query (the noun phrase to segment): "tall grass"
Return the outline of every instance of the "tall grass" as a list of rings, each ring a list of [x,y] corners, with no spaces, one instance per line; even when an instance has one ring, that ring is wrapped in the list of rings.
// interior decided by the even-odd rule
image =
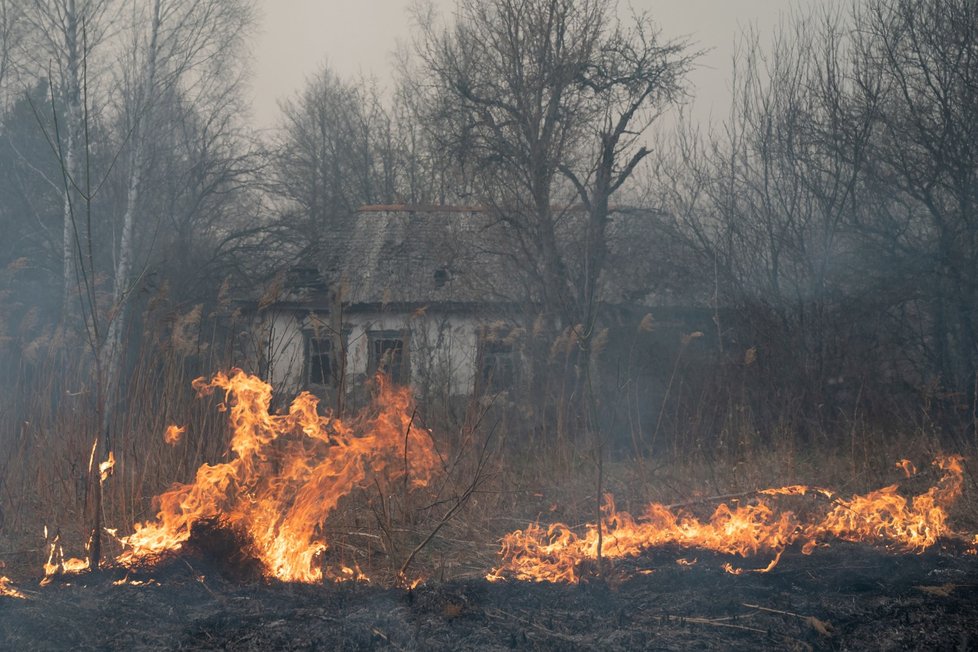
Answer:
[[[800,397],[772,392],[769,404],[743,376],[757,371],[742,360],[723,366],[716,357],[693,350],[703,342],[683,340],[662,358],[664,372],[655,378],[621,366],[615,378],[604,377],[601,389],[602,426],[613,445],[603,484],[622,508],[639,512],[646,501],[679,502],[695,496],[725,495],[777,484],[808,483],[856,493],[901,480],[893,462],[906,456],[921,466],[941,450],[974,455],[974,450],[958,450],[921,410],[892,411],[885,419],[883,405],[865,405],[871,394],[865,391],[835,418],[813,423]],[[498,536],[531,520],[564,521],[574,526],[593,519],[595,460],[589,439],[576,435],[572,422],[578,397],[573,352],[564,335],[548,347],[551,381],[535,375],[540,391],[501,397],[473,396],[460,404],[447,388],[432,388],[413,426],[429,429],[439,451],[441,471],[433,485],[415,492],[379,474],[368,488],[347,497],[322,530],[330,545],[327,561],[359,567],[369,575],[391,581],[409,558],[410,572],[436,578],[482,575],[492,563]],[[200,464],[220,462],[227,452],[228,428],[218,398],[199,399],[190,384],[195,377],[248,362],[237,357],[234,336],[246,326],[233,312],[203,316],[199,308],[186,307],[166,315],[150,314],[132,326],[127,372],[113,421],[113,449],[117,462],[103,495],[104,524],[123,533],[155,514],[153,498],[172,483],[191,481]],[[86,465],[97,428],[90,363],[82,346],[69,335],[50,334],[49,339],[10,355],[9,380],[0,396],[0,445],[5,452],[0,467],[0,557],[14,574],[37,575],[46,555],[42,528],[61,533],[67,554],[81,556],[88,531],[85,516]],[[955,518],[964,528],[978,525],[975,482],[970,479]],[[173,422],[187,429],[178,445],[164,443],[163,433]],[[615,352],[614,342],[603,355],[606,368]],[[623,350],[635,352],[634,335]]]
[[[92,362],[86,346],[71,332],[53,330],[44,341],[35,341],[28,356],[23,350],[6,353],[16,364],[7,368],[7,387],[0,398],[0,446],[8,453],[0,471],[0,507],[4,515],[0,532],[8,564],[21,561],[36,568],[45,552],[43,534],[46,526],[50,537],[59,532],[69,554],[85,555],[80,548],[87,539],[85,517],[87,468],[92,446],[99,429]],[[207,401],[198,401],[190,382],[205,369],[222,369],[236,362],[226,344],[232,324],[217,319],[205,324],[180,325],[188,314],[175,311],[164,319],[148,313],[144,331],[135,323],[128,334],[130,356],[126,365],[126,380],[115,400],[110,430],[116,463],[112,478],[104,486],[102,508],[106,525],[124,532],[136,522],[153,516],[152,498],[172,482],[189,480],[200,463],[217,461],[226,449],[225,426],[220,416]],[[167,445],[162,438],[167,425],[176,422],[188,427],[184,442],[178,446]]]

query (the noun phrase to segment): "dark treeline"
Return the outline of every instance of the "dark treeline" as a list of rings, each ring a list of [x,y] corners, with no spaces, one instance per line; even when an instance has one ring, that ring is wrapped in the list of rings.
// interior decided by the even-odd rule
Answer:
[[[479,204],[506,226],[507,242],[486,243],[511,262],[522,302],[534,307],[526,322],[553,328],[539,356],[553,355],[555,337],[573,337],[578,387],[627,382],[589,375],[594,356],[612,355],[600,308],[611,299],[701,307],[713,316],[712,331],[682,339],[678,354],[697,346],[700,355],[658,361],[669,388],[635,400],[649,430],[719,432],[733,405],[748,411],[754,430],[792,433],[804,441],[844,431],[855,416],[928,422],[961,443],[974,436],[978,330],[978,5],[968,0],[865,0],[847,10],[792,17],[770,43],[746,34],[732,70],[733,101],[727,118],[710,125],[663,126],[693,94],[685,76],[696,63],[696,44],[664,39],[651,16],[620,18],[615,4],[593,0],[460,0],[454,20],[421,14],[391,92],[323,70],[283,105],[279,128],[267,138],[250,131],[243,101],[254,6],[247,0],[0,0],[0,340],[3,383],[12,388],[3,428],[38,408],[82,411],[107,443],[126,428],[135,390],[177,368],[181,379],[235,361],[242,328],[231,297],[258,297],[276,273],[342,245],[352,211],[364,204]],[[608,405],[600,390],[574,415],[592,427]],[[615,206],[637,216],[615,232]],[[645,450],[656,438],[631,433],[636,449]],[[547,400],[546,383],[537,383],[531,401]],[[616,355],[638,351],[632,334]],[[630,325],[634,333],[655,330],[647,320]]]

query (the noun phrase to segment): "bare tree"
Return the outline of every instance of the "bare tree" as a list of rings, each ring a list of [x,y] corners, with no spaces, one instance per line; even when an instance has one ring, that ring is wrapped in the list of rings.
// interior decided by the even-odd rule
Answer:
[[[575,289],[576,317],[581,327],[578,337],[588,353],[594,330],[600,281],[608,254],[607,235],[612,198],[632,176],[636,169],[651,152],[642,139],[653,122],[683,95],[685,77],[695,57],[684,42],[661,42],[655,27],[646,16],[639,16],[630,29],[618,24],[602,41],[592,61],[579,73],[578,82],[591,92],[582,108],[582,127],[576,149],[567,162],[560,162],[559,169],[571,182],[584,208],[584,246],[580,272],[572,282]]]
[[[648,16],[637,16],[629,27],[619,22],[615,4],[561,0],[506,0],[484,3],[464,1],[459,4],[454,26],[440,31],[428,18],[416,47],[421,64],[412,83],[428,92],[417,104],[419,122],[427,128],[432,145],[461,169],[461,181],[507,225],[535,283],[536,296],[551,317],[566,324],[588,323],[605,257],[605,232],[611,199],[649,153],[644,138],[652,121],[682,95],[683,79],[694,57],[683,43],[663,42]],[[579,234],[568,239],[584,241],[583,265],[575,259],[581,250],[567,251],[563,244],[567,227]],[[576,201],[581,202],[588,219],[573,218],[567,206]]]
[[[51,139],[62,162],[64,195],[62,247],[63,273],[63,315],[67,318],[73,296],[82,284],[82,271],[75,262],[89,248],[91,233],[90,214],[82,209],[90,205],[91,171],[84,159],[88,146],[86,127],[90,125],[88,91],[90,81],[89,66],[110,25],[108,18],[113,12],[112,0],[32,0],[26,9],[24,19],[30,30],[30,37],[25,44],[25,63],[39,76],[48,76],[53,98],[57,97],[63,107],[64,119]]]
[[[864,78],[881,79],[879,98],[874,102],[875,133],[870,154],[870,181],[887,200],[878,203],[879,211],[860,211],[860,231],[885,251],[893,252],[905,269],[913,271],[910,281],[920,300],[917,315],[926,315],[922,328],[930,333],[922,343],[941,386],[973,397],[978,367],[978,166],[978,6],[967,0],[877,0],[856,15]],[[871,85],[863,84],[868,105],[873,99]]]
[[[355,84],[341,80],[327,67],[314,76],[298,96],[283,103],[283,123],[274,146],[272,159],[274,176],[270,191],[280,200],[281,223],[287,227],[292,255],[323,254],[331,248],[325,243],[340,241],[347,232],[350,214],[360,205],[374,203],[392,203],[399,195],[399,144],[393,121],[384,107],[374,86],[365,82]]]
[[[656,208],[672,222],[663,231],[691,256],[685,269],[721,305],[736,309],[736,330],[725,331],[745,347],[757,345],[766,382],[754,404],[757,413],[785,414],[789,407],[769,400],[774,387],[793,389],[775,394],[802,405],[832,408],[811,411],[795,426],[801,431],[835,414],[864,409],[867,394],[881,399],[915,388],[940,397],[941,414],[964,417],[949,427],[959,433],[975,427],[971,412],[963,409],[974,394],[976,367],[976,245],[975,192],[978,170],[976,9],[973,3],[954,0],[875,0],[844,15],[827,10],[795,17],[766,50],[751,36],[735,67],[735,98],[729,119],[706,139],[687,132],[677,140],[678,161],[660,164],[668,183],[661,184]]]
[[[93,359],[96,410],[99,432],[92,459],[102,459],[110,447],[118,392],[123,379],[123,347],[132,297],[153,259],[163,224],[167,195],[186,201],[188,213],[199,216],[202,202],[233,185],[243,173],[240,163],[228,163],[218,175],[198,167],[194,185],[176,188],[167,177],[153,177],[154,172],[189,173],[196,166],[215,165],[214,148],[223,148],[222,155],[234,158],[226,139],[231,137],[231,122],[241,109],[235,101],[241,87],[239,56],[247,36],[252,14],[250,0],[154,0],[150,3],[103,0],[33,0],[26,12],[30,46],[25,66],[35,78],[52,78],[51,112],[55,127],[46,134],[60,166],[64,196],[64,317],[67,324],[70,301],[78,292]],[[99,486],[97,469],[94,473],[95,520],[89,550],[91,565],[97,567],[99,559]],[[199,137],[198,149],[178,149],[181,134]],[[97,44],[110,45],[116,59],[95,56]],[[111,290],[104,294],[96,278],[111,278]],[[34,107],[39,127],[44,128],[44,107]],[[100,159],[104,169],[95,170],[95,159]],[[109,294],[108,306],[98,298]]]
[[[455,26],[440,32],[429,23],[416,46],[424,77],[416,83],[430,91],[419,120],[426,126],[437,149],[459,167],[464,185],[470,185],[479,200],[489,206],[501,221],[509,225],[526,266],[525,272],[535,279],[536,294],[551,319],[567,321],[574,302],[565,264],[558,247],[557,227],[562,211],[555,212],[555,198],[562,197],[565,205],[571,194],[559,184],[560,166],[569,160],[587,114],[589,94],[580,77],[597,55],[601,33],[611,14],[605,2],[556,0],[503,0],[488,3],[463,0],[458,7]]]
[[[125,101],[119,112],[125,117],[128,162],[124,210],[115,256],[113,292],[107,330],[101,349],[105,394],[109,403],[103,413],[103,428],[107,431],[113,415],[112,405],[119,383],[122,370],[122,336],[126,327],[129,298],[134,287],[135,232],[137,217],[147,206],[145,199],[151,142],[160,135],[151,131],[165,118],[157,113],[171,96],[184,95],[184,101],[203,110],[215,100],[221,109],[228,109],[225,96],[238,86],[238,78],[227,71],[235,70],[234,59],[242,44],[251,20],[250,2],[246,0],[208,0],[204,2],[185,0],[154,0],[149,7],[134,5],[131,47],[128,65],[120,80]],[[146,225],[159,228],[161,216]]]
[[[24,7],[12,0],[0,0],[0,110],[6,110],[11,100],[11,87],[17,88],[15,79],[18,75],[18,51],[25,34],[25,26]]]
[[[514,260],[522,262],[533,291],[529,298],[542,306],[543,324],[558,331],[572,326],[583,401],[565,403],[593,439],[598,473],[598,497],[602,494],[603,442],[598,425],[597,403],[590,379],[602,272],[607,258],[607,231],[612,199],[650,152],[642,141],[649,126],[662,111],[681,96],[684,77],[693,59],[683,43],[663,43],[648,17],[637,17],[630,28],[619,23],[616,3],[564,0],[460,1],[454,26],[443,31],[426,26],[416,48],[423,67],[419,85],[430,90],[418,119],[426,125],[437,148],[458,164],[463,181],[512,235],[507,245]]]

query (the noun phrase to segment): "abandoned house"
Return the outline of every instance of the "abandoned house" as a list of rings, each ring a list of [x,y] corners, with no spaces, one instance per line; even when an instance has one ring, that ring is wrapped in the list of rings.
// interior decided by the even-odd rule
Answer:
[[[523,372],[521,346],[532,307],[506,225],[493,219],[488,211],[475,207],[393,205],[361,207],[332,251],[313,263],[295,267],[280,274],[271,292],[250,304],[255,324],[247,348],[257,370],[281,392],[289,395],[305,389],[327,398],[352,390],[379,371],[387,373],[395,383],[411,384],[419,395],[434,392],[447,396],[465,396],[483,392],[502,392],[514,387]],[[620,227],[609,230],[609,267],[604,279],[606,300],[615,306],[616,319],[627,321],[631,332],[656,301],[635,268],[621,269],[615,253],[630,259],[635,256],[636,239]],[[666,315],[674,310],[656,306],[656,323],[666,328],[671,343],[678,331],[693,328]]]

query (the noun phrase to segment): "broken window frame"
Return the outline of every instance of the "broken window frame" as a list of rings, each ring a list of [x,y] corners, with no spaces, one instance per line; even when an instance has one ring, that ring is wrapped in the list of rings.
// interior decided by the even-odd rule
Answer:
[[[496,332],[483,331],[479,336],[477,354],[477,387],[480,393],[499,393],[514,389],[518,381],[519,375],[520,352],[514,341],[509,337]]]
[[[304,356],[304,379],[306,387],[335,388],[338,384],[338,375],[337,352],[341,349],[337,345],[337,339],[334,335],[305,331]],[[319,378],[314,380],[313,376],[315,367],[314,358],[319,358],[321,367],[321,361],[324,356],[328,360],[329,368],[325,375],[320,371]],[[328,343],[328,351],[325,356],[320,352],[314,356],[314,348],[319,343]],[[318,381],[325,378],[325,382]]]
[[[373,330],[367,332],[368,358],[368,374],[372,376],[381,370],[395,385],[409,385],[411,381],[410,338],[410,330]],[[385,364],[383,359],[389,351],[400,350],[400,360],[394,363],[392,354],[391,361]],[[399,346],[395,345],[385,349],[382,353],[376,348],[384,342],[400,342]]]

